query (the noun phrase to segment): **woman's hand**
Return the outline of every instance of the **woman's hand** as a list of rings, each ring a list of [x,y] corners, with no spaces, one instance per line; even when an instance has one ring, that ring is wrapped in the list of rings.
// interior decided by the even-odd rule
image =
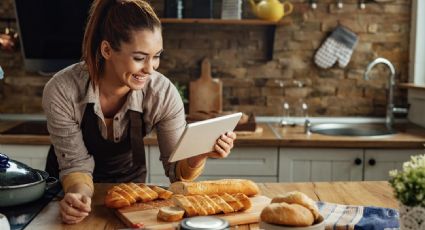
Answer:
[[[72,193],[68,192],[60,202],[60,214],[61,212],[62,221],[67,224],[75,224],[81,222],[84,218],[88,216],[90,211],[91,211],[91,199],[89,196],[81,194],[82,193]]]
[[[234,145],[233,143],[236,138],[236,134],[233,132],[227,132],[226,134],[222,134],[218,140],[217,141],[214,147],[215,151],[210,152],[189,158],[188,157],[188,162],[189,166],[193,168],[198,167],[209,157],[214,158],[226,158],[230,153],[230,152]]]
[[[209,157],[214,158],[225,158],[229,155],[231,150],[234,146],[234,144],[233,143],[236,138],[236,134],[233,132],[227,132],[226,134],[222,134],[218,140],[217,141],[214,147],[215,151],[205,154]]]

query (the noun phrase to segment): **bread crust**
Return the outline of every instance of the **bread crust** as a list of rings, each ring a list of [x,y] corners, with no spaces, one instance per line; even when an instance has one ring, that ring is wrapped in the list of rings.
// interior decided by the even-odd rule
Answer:
[[[284,202],[290,204],[298,204],[303,206],[311,211],[314,217],[314,221],[318,219],[320,215],[320,213],[316,204],[312,199],[303,193],[298,191],[287,192],[286,194],[275,197],[272,199],[271,203],[279,203]]]
[[[157,217],[159,219],[167,222],[171,222],[180,220],[183,218],[185,211],[185,210],[179,207],[171,206],[173,207],[161,207],[158,212]]]
[[[270,204],[262,210],[260,217],[262,221],[273,224],[282,225],[301,227],[309,226],[313,224],[314,220],[313,214],[310,210],[303,206],[298,204],[290,204],[283,202],[279,203],[272,203]]]
[[[181,181],[172,183],[168,189],[175,194],[190,195],[207,195],[218,194],[220,195],[226,193],[231,194],[242,193],[248,196],[253,196],[259,194],[259,189],[257,185],[253,181],[249,180],[241,179],[224,179],[220,180],[210,181],[188,182],[183,182]]]
[[[185,214],[189,217],[195,216],[199,214],[192,204],[185,196],[181,195],[173,195],[172,198],[171,198],[174,203],[175,204],[179,207],[183,208],[185,210]]]

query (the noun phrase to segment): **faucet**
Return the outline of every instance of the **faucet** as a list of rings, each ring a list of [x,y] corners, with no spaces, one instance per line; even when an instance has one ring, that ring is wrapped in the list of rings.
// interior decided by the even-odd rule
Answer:
[[[378,64],[385,64],[390,70],[390,75],[388,81],[388,85],[389,91],[387,100],[386,117],[386,124],[387,128],[391,130],[393,126],[394,122],[394,117],[393,113],[396,112],[407,113],[407,109],[401,108],[395,108],[393,102],[394,96],[395,74],[395,69],[392,63],[387,59],[380,57],[369,63],[364,74],[364,78],[365,80],[369,80],[369,73],[374,66]]]

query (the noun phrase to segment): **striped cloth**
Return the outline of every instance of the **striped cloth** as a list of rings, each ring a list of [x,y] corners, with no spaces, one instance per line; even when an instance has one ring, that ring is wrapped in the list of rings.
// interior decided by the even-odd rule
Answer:
[[[395,230],[399,230],[399,215],[398,211],[394,209],[369,206],[363,206],[345,205],[321,202],[317,202],[321,215],[324,217],[326,225],[326,230]]]

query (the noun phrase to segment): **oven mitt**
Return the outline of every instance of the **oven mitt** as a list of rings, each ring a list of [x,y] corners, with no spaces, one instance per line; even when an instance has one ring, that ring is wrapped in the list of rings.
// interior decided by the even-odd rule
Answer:
[[[358,40],[357,35],[352,32],[346,28],[339,25],[325,41],[321,46],[316,53],[314,58],[317,65],[322,68],[325,69],[332,67],[337,60],[340,68],[346,67],[351,57],[353,50],[356,45]]]

